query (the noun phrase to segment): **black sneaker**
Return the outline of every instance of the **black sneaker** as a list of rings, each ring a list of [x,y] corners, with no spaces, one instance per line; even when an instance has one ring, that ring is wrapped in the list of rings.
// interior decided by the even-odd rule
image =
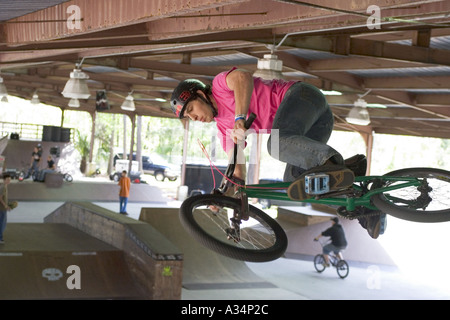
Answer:
[[[299,201],[312,198],[316,195],[307,194],[305,188],[305,176],[309,174],[316,173],[323,173],[329,175],[329,190],[334,191],[349,188],[353,184],[355,176],[353,171],[342,165],[337,165],[331,164],[316,167],[303,173],[298,179],[291,183],[288,188],[287,193],[290,199]]]
[[[383,234],[386,228],[387,223],[386,214],[379,211],[378,212],[380,213],[370,216],[366,217],[358,218],[358,220],[361,226],[366,229],[368,233],[373,239],[377,239],[381,233],[382,234]],[[366,208],[366,210],[370,210],[368,209]],[[377,211],[372,211],[375,212]]]
[[[356,155],[349,158],[344,161],[344,165],[348,168],[354,172],[355,176],[364,176],[366,175],[367,167],[367,160],[366,156],[361,154]]]

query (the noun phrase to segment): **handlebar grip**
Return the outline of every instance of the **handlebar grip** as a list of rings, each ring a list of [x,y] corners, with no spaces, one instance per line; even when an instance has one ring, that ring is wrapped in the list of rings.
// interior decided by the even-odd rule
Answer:
[[[256,114],[252,112],[249,116],[245,122],[244,127],[247,129],[249,129],[253,122],[256,118]]]

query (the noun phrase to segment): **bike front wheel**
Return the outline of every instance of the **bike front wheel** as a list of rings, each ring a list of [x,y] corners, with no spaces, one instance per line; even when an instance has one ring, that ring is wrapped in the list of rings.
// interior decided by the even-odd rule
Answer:
[[[193,196],[185,200],[180,207],[180,219],[183,226],[190,235],[204,246],[220,254],[234,259],[253,262],[264,262],[274,260],[282,256],[287,247],[287,237],[284,231],[275,220],[254,206],[249,205],[249,219],[240,223],[240,233],[233,229],[231,221],[236,210],[240,210],[241,206],[241,200],[220,195],[210,194]],[[211,206],[221,209],[217,212],[210,209]]]
[[[371,198],[372,203],[383,212],[401,219],[417,222],[441,222],[450,221],[450,172],[444,170],[431,168],[408,168],[394,171],[386,174],[386,176],[420,178],[423,185],[401,188],[373,195]],[[388,187],[405,182],[399,181],[394,181],[384,180],[373,187]]]
[[[348,276],[349,272],[349,267],[348,263],[344,260],[339,260],[336,265],[336,269],[339,277],[342,279],[346,278]]]
[[[318,273],[322,273],[325,269],[326,268],[325,264],[325,260],[323,255],[321,254],[317,254],[314,258],[314,266],[316,270]]]

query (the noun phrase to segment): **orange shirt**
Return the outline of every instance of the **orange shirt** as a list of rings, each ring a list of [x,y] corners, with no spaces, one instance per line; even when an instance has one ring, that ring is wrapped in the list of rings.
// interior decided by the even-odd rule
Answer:
[[[118,184],[120,187],[120,189],[119,196],[124,197],[129,197],[130,186],[131,182],[129,177],[121,177],[118,183]]]

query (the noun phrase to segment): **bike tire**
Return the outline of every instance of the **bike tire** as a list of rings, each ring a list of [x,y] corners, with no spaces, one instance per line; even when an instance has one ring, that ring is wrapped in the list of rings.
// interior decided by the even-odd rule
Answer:
[[[348,263],[344,260],[339,260],[336,265],[336,268],[338,276],[342,279],[346,278],[348,276],[349,272],[349,267]]]
[[[226,240],[226,233],[220,228],[213,230],[211,226],[216,226],[217,220],[225,225],[228,217],[221,213],[217,214],[208,209],[196,209],[202,206],[217,206],[232,209],[237,209],[241,208],[241,200],[220,195],[211,194],[188,197],[182,204],[180,208],[180,220],[182,225],[189,234],[196,240],[204,246],[222,255],[239,260],[253,262],[265,262],[277,259],[283,255],[287,247],[288,240],[284,231],[278,223],[271,217],[252,205],[249,205],[249,216],[266,228],[262,237],[270,237],[272,242],[266,247],[258,248],[249,248],[241,247],[241,243],[237,243],[231,240],[223,241]],[[254,230],[258,228],[249,227],[245,230],[251,234],[247,239],[257,238],[261,236]],[[205,218],[210,224],[208,225],[202,225]],[[263,238],[261,242],[266,241]]]
[[[388,176],[413,177],[422,178],[426,178],[432,189],[428,195],[432,199],[429,205],[425,208],[420,209],[408,207],[403,204],[394,202],[390,200],[388,195],[392,195],[392,192],[381,193],[373,195],[371,198],[372,203],[380,210],[385,213],[401,219],[416,222],[432,223],[450,221],[450,172],[445,170],[432,168],[408,168],[390,172],[385,175]],[[419,195],[420,191],[417,191],[417,187],[403,188],[402,193],[394,194],[397,198],[405,199],[410,201]],[[374,188],[392,185],[394,182],[383,181],[374,186]]]
[[[315,268],[318,273],[322,273],[326,268],[324,264],[325,262],[325,260],[322,254],[317,254],[314,258],[314,266]]]

